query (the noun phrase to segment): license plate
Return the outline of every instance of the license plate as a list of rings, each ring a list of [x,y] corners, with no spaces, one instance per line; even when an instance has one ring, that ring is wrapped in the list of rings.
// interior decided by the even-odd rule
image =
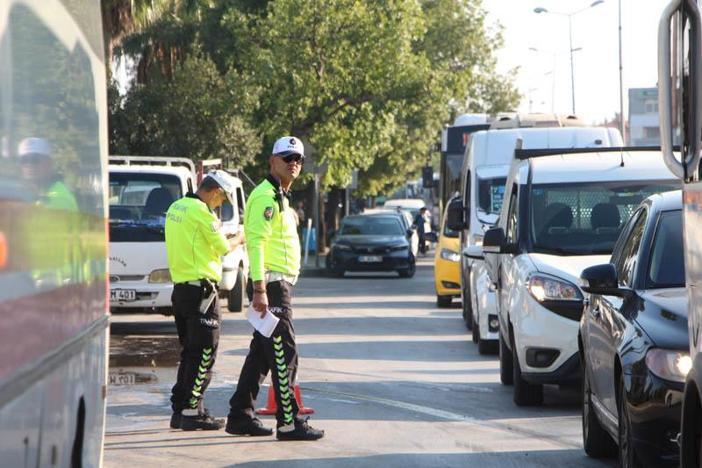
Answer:
[[[369,263],[382,262],[382,257],[380,256],[359,256],[359,260],[360,262]]]
[[[126,385],[134,385],[136,382],[136,376],[134,373],[122,372],[110,372],[108,380],[109,385],[117,386]]]
[[[110,296],[111,300],[116,301],[136,301],[136,290],[119,289],[115,289],[110,291]]]

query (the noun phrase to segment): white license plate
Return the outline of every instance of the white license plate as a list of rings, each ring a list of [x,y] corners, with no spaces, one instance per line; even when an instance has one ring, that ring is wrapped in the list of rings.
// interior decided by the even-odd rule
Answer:
[[[109,385],[117,386],[124,385],[134,385],[136,382],[136,377],[134,373],[122,372],[111,372],[107,375],[109,375],[108,380]]]
[[[370,263],[382,262],[382,257],[380,256],[359,256],[359,262]]]
[[[136,301],[136,290],[118,289],[114,289],[110,291],[110,296],[111,300],[116,301]]]

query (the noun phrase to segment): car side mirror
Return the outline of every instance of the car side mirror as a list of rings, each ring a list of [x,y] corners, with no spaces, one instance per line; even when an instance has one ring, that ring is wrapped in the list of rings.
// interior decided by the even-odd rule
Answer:
[[[438,240],[436,232],[432,231],[424,234],[424,237],[426,241],[433,242],[437,242]]]
[[[590,267],[583,270],[580,276],[580,285],[582,290],[591,294],[605,295],[621,297],[630,297],[633,293],[632,289],[619,287],[618,280],[618,274],[613,264],[609,263]]]
[[[406,236],[407,238],[411,238],[415,231],[414,229],[407,229],[406,232]]]
[[[483,252],[488,253],[495,253],[493,254],[506,253],[504,250],[507,245],[505,236],[504,229],[500,227],[496,227],[487,230],[484,235],[482,248]]]
[[[447,210],[447,215],[446,224],[450,230],[459,231],[464,230],[465,226],[463,203],[460,199],[454,199],[450,201]]]
[[[474,260],[484,260],[484,255],[482,246],[478,245],[470,245],[463,250],[464,257]]]

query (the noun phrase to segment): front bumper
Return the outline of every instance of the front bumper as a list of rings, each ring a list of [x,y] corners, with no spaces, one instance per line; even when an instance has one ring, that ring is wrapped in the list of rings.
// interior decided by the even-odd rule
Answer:
[[[111,309],[123,310],[126,309],[140,309],[145,311],[168,308],[172,307],[171,298],[173,287],[173,283],[154,283],[125,281],[110,284],[111,298],[116,290],[134,291],[136,300],[125,300],[111,299],[110,304]]]
[[[477,311],[480,336],[481,340],[499,340],[499,322],[497,312],[495,291],[490,291],[486,288],[477,288],[476,292],[478,304],[478,309]],[[490,326],[490,322],[496,322],[497,326]]]
[[[578,380],[583,376],[579,363],[577,336],[579,328],[579,321],[570,319],[557,314],[543,306],[530,295],[525,293],[523,306],[516,316],[511,316],[519,361],[525,380],[541,383],[565,383]],[[545,350],[558,355],[543,367],[533,366],[533,357],[527,358],[527,351],[532,357],[535,350]]]
[[[338,271],[389,271],[409,269],[414,260],[413,259],[408,249],[393,252],[383,253],[358,253],[351,251],[341,251],[334,248],[331,253],[330,261],[329,265],[330,269]],[[381,261],[365,262],[360,260],[361,257],[368,257],[375,256],[380,257]]]
[[[647,466],[655,467],[662,466],[678,466],[679,460],[679,447],[676,440],[681,428],[682,405],[684,384],[663,380],[649,372],[643,376],[624,375],[630,414],[632,423],[632,431],[633,443],[641,461]]]
[[[434,273],[436,295],[445,296],[460,297],[461,293],[460,288],[460,262],[453,262],[439,258],[435,258]]]

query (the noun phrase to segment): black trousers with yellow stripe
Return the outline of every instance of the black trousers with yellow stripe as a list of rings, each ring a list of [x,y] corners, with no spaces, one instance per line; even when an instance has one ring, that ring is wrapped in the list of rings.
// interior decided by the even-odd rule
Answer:
[[[199,287],[189,284],[175,284],[172,296],[173,311],[180,343],[182,347],[176,382],[172,389],[171,403],[173,411],[178,413],[186,409],[197,409],[201,414],[204,409],[203,403],[204,393],[210,382],[212,369],[215,361],[220,331],[220,320],[219,303],[216,289],[213,301],[204,313],[200,312],[200,307],[202,299],[210,294],[214,285],[208,284]]]
[[[280,320],[271,337],[266,338],[255,330],[250,345],[249,352],[243,365],[235,393],[230,400],[230,419],[249,419],[254,417],[254,405],[262,383],[270,370],[277,403],[277,427],[292,424],[297,417],[298,407],[294,393],[294,386],[298,364],[298,356],[292,319],[291,297],[293,286],[283,280],[267,284],[267,296],[270,309]]]

